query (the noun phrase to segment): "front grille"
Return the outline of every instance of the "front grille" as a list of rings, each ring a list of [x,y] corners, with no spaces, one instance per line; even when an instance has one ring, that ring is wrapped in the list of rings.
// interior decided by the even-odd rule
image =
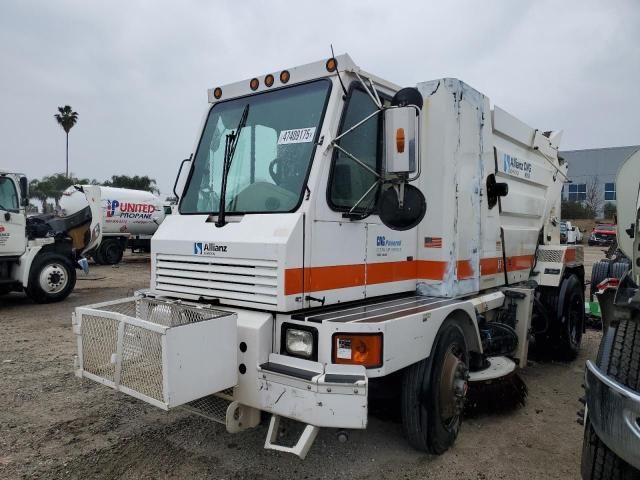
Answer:
[[[537,253],[537,260],[544,262],[553,262],[558,263],[562,262],[563,254],[563,250],[556,250],[540,249]]]
[[[179,293],[273,305],[277,304],[278,269],[276,260],[259,260],[215,257],[163,254],[157,254],[155,270],[155,288],[159,291]]]

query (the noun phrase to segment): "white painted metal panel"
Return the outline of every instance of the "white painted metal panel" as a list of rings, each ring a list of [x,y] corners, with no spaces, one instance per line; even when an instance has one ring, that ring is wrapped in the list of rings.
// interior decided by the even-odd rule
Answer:
[[[496,105],[492,112],[493,126],[493,130],[528,147],[532,147],[535,130],[534,129]]]

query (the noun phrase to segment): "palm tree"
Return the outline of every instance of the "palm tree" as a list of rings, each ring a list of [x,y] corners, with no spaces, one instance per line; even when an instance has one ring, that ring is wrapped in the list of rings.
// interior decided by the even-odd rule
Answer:
[[[72,106],[66,105],[63,107],[58,107],[58,112],[60,113],[54,115],[58,123],[64,130],[66,134],[66,176],[68,177],[69,173],[68,150],[68,140],[69,132],[73,126],[77,123],[78,117],[78,113],[72,110]]]

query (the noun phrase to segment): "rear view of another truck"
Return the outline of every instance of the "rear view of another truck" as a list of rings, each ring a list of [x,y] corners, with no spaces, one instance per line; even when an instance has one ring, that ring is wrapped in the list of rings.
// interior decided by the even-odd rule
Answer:
[[[617,206],[618,216],[617,236],[619,248],[631,259],[630,268],[621,279],[608,278],[599,283],[596,294],[601,307],[603,323],[603,334],[596,362],[587,361],[585,380],[586,396],[585,428],[582,457],[582,475],[585,480],[614,479],[640,479],[640,287],[640,183],[640,154],[636,153],[623,164],[618,173],[616,185],[618,196]]]

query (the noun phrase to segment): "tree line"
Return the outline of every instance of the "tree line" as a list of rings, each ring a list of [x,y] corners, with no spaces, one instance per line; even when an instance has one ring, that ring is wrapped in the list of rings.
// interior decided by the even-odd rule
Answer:
[[[75,177],[73,174],[58,173],[38,179],[31,180],[29,186],[29,193],[31,198],[40,201],[42,205],[42,212],[45,213],[59,207],[59,201],[64,191],[69,187],[73,185],[98,185],[148,191],[155,194],[159,193],[155,179],[145,176],[140,176],[114,175],[108,180],[101,182],[94,179],[82,178]],[[47,203],[50,199],[54,201],[52,204]]]

